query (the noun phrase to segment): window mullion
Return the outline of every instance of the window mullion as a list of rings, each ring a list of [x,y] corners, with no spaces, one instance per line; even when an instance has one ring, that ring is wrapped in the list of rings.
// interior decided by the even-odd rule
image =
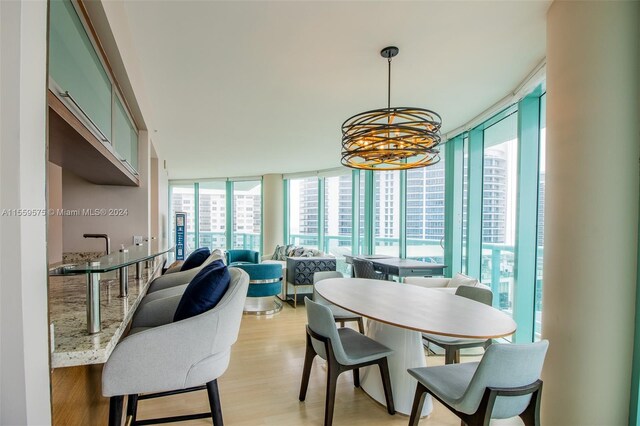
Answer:
[[[513,342],[532,342],[534,330],[534,315],[536,272],[536,267],[538,196],[539,163],[540,119],[540,101],[538,96],[525,97],[519,104],[518,123],[518,180],[516,222],[515,271],[514,278],[514,303],[513,316],[518,326],[513,338]]]
[[[483,127],[479,126],[471,130],[469,134],[468,198],[468,209],[467,230],[468,234],[467,243],[467,275],[481,279],[482,223],[483,185],[483,170],[484,132]]]
[[[445,155],[445,213],[444,236],[445,259],[444,263],[448,266],[446,270],[446,276],[452,276],[456,273],[462,271],[462,250],[463,204],[464,142],[461,134],[452,140],[447,142],[444,147]]]

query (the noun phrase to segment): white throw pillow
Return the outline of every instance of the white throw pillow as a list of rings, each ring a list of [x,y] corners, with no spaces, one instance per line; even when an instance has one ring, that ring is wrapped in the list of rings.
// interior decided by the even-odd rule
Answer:
[[[474,287],[478,285],[478,280],[460,273],[457,273],[449,282],[446,287],[452,288],[456,288],[462,285],[470,286]]]

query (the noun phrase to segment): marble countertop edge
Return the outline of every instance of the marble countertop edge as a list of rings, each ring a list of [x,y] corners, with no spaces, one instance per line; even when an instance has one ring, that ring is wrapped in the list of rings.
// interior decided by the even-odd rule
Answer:
[[[133,297],[135,298],[126,310],[123,317],[116,320],[119,322],[109,339],[109,327],[104,324],[105,319],[103,315],[103,330],[99,333],[95,335],[88,335],[83,331],[73,330],[81,334],[77,337],[80,346],[93,338],[106,338],[109,342],[102,343],[98,343],[99,347],[87,349],[69,350],[59,350],[55,348],[50,357],[51,368],[57,368],[70,367],[94,364],[101,364],[106,362],[125,332],[135,313],[152,280],[158,276],[162,266],[162,262],[156,262],[151,270],[144,270],[146,272],[140,280],[141,284],[138,288],[137,294],[132,294],[131,285],[137,281],[131,276],[129,277],[130,293],[128,297]],[[87,314],[83,307],[83,311],[77,315],[79,316]],[[52,314],[52,322],[56,325],[56,318]],[[86,279],[81,274],[82,280]],[[74,336],[68,339],[74,339]]]

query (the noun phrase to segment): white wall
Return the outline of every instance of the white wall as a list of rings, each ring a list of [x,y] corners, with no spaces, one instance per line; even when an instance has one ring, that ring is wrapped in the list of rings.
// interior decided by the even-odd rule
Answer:
[[[151,236],[156,238],[152,241],[152,248],[165,247],[167,243],[166,236],[167,238],[168,216],[168,176],[167,172],[164,168],[164,162],[156,157],[151,159],[151,181],[150,190],[151,202],[150,206],[151,220]]]
[[[104,251],[104,241],[100,239],[86,239],[81,236],[85,233],[107,233],[111,239],[112,250],[116,250],[122,245],[128,246],[133,244],[133,235],[139,235],[145,237],[150,236],[150,196],[149,192],[150,172],[149,141],[147,131],[141,131],[139,137],[139,169],[140,187],[97,185],[91,183],[63,169],[62,178],[62,188],[63,208],[71,210],[80,209],[127,209],[127,214],[123,216],[64,216],[63,221],[63,252]]]
[[[284,227],[283,223],[284,213],[284,201],[283,178],[281,174],[268,174],[263,176],[262,188],[263,194],[263,226],[262,230],[263,238],[263,255],[272,254],[277,245],[283,245]]]
[[[166,247],[169,242],[169,236],[168,232],[169,222],[169,217],[168,204],[169,200],[168,195],[169,185],[168,172],[164,167],[164,161],[160,158],[158,161],[158,220],[157,237],[160,247]]]
[[[550,341],[543,377],[542,425],[615,425],[628,424],[637,275],[637,246],[640,136],[639,117],[640,68],[639,31],[640,2],[583,2],[555,1],[549,9],[547,23],[547,98],[544,277],[542,336]]]
[[[62,262],[63,256],[63,218],[59,215],[48,215],[47,234],[48,260],[49,264]],[[57,210],[62,209],[62,168],[54,163],[48,162],[47,181],[48,205],[49,209]]]
[[[48,346],[46,219],[44,215],[31,216],[0,216],[0,425],[48,425],[51,421]],[[46,209],[46,76],[47,5],[46,1],[1,1],[0,6],[0,147],[0,209]]]

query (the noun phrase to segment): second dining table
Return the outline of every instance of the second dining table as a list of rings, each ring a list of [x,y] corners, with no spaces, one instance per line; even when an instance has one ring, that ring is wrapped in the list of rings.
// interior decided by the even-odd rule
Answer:
[[[417,382],[407,373],[406,369],[427,366],[420,333],[427,333],[445,336],[480,339],[500,338],[515,333],[516,325],[511,317],[492,307],[439,290],[388,281],[354,278],[336,278],[323,280],[316,284],[316,291],[329,302],[368,318],[366,335],[394,350],[389,359],[389,366],[396,412],[409,415]],[[380,375],[377,369],[366,367],[362,375],[361,387],[372,398],[384,405],[385,401]],[[428,415],[432,410],[431,396],[426,397],[422,415]]]

